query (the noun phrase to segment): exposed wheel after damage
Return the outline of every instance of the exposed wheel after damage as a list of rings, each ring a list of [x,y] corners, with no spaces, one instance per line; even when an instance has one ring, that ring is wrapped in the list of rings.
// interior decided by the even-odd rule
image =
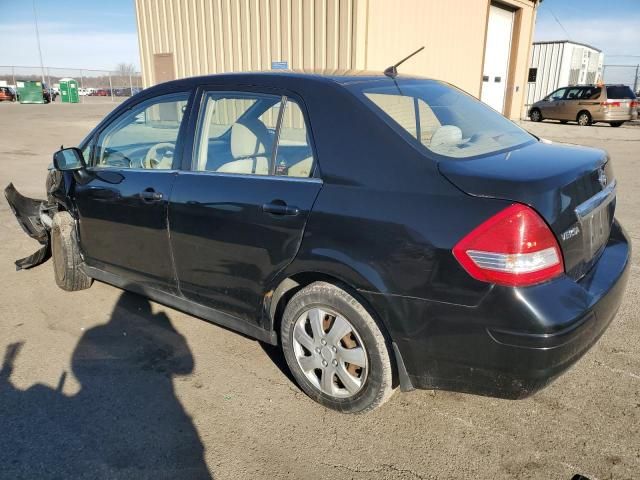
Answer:
[[[346,413],[363,413],[374,409],[383,404],[393,394],[390,351],[380,327],[363,306],[347,292],[329,283],[316,282],[299,291],[289,302],[284,313],[281,326],[281,338],[284,354],[289,367],[301,388],[313,399],[325,406]]]
[[[71,215],[65,211],[55,213],[53,219],[51,233],[51,245],[54,268],[55,279],[58,286],[64,290],[71,291],[83,290],[90,287],[92,279],[85,274],[81,269],[82,261],[76,236],[75,227],[75,221]]]

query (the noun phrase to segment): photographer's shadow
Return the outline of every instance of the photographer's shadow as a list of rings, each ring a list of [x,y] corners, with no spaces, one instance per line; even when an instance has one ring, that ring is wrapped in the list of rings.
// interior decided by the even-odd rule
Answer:
[[[149,302],[141,296],[123,292],[114,308],[109,322],[86,331],[76,346],[72,359],[72,371],[82,386],[76,395],[66,396],[61,392],[65,379],[64,373],[57,389],[38,384],[24,391],[15,388],[10,379],[21,344],[12,344],[7,347],[0,377],[0,471],[9,478],[212,478],[204,459],[204,448],[194,424],[175,395],[172,377],[192,373],[194,361],[186,341],[173,327],[165,313],[152,314]]]

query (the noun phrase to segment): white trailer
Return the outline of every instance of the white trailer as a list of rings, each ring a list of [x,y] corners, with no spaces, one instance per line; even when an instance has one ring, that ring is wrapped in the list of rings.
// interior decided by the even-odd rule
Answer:
[[[558,88],[566,86],[596,84],[602,79],[604,56],[600,49],[587,45],[566,40],[561,41],[534,42],[532,50],[525,104],[527,107],[544,97]]]

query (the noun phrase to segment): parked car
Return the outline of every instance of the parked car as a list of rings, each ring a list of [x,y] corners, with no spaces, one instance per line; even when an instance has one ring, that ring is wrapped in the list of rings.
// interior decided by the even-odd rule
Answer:
[[[43,97],[46,103],[54,102],[58,94],[53,88],[49,87],[45,84],[43,82]]]
[[[13,90],[9,87],[5,86],[0,86],[0,101],[9,101],[13,102],[17,100],[17,96]]]
[[[111,94],[109,90],[107,89],[97,89],[94,94],[96,96],[110,96]]]
[[[590,125],[597,122],[609,123],[613,127],[619,127],[625,122],[637,118],[638,101],[631,88],[625,85],[591,85],[585,86],[563,87],[553,92],[543,99],[533,104],[529,111],[530,120],[537,122],[546,119],[560,120],[563,124],[569,121],[575,121],[582,126]]]
[[[609,156],[603,150],[542,142],[479,101],[445,82],[400,75],[387,75],[377,74],[325,75],[290,72],[233,74],[184,79],[151,87],[119,105],[76,147],[57,151],[47,184],[48,200],[26,199],[10,184],[4,192],[23,229],[43,245],[40,251],[15,263],[20,269],[42,264],[51,249],[56,283],[64,290],[85,290],[95,279],[129,290],[270,344],[280,344],[295,380],[313,400],[342,412],[363,412],[381,405],[397,389],[443,389],[507,398],[524,398],[542,388],[577,361],[606,330],[621,303],[630,269],[630,241],[615,217],[616,180]]]

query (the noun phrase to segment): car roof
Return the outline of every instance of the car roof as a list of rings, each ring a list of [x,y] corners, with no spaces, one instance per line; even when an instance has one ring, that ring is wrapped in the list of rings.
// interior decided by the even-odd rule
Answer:
[[[219,82],[245,84],[256,84],[285,87],[293,85],[322,83],[328,85],[340,85],[344,86],[357,83],[388,82],[394,82],[392,78],[385,76],[383,72],[379,71],[336,69],[289,69],[287,70],[274,70],[239,72],[226,73],[192,77],[175,80],[153,86],[149,89],[159,89],[173,85],[180,85],[192,87],[203,84],[214,84]],[[413,75],[404,75],[400,73],[396,80],[420,79],[425,80],[431,79]]]

